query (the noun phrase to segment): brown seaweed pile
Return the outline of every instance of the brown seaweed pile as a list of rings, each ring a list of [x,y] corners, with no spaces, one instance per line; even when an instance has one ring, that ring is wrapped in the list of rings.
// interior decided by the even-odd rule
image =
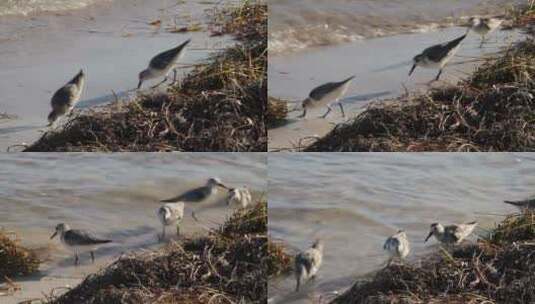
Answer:
[[[13,235],[15,234],[0,229],[0,282],[4,281],[7,278],[11,278],[29,275],[38,271],[41,262],[34,252],[20,245],[18,239]]]
[[[133,101],[116,103],[94,111],[86,111],[69,119],[61,129],[45,133],[38,141],[25,149],[25,151],[267,151],[267,134],[264,117],[266,111],[267,97],[267,9],[266,3],[244,1],[240,6],[218,12],[212,27],[214,34],[233,34],[238,41],[236,45],[210,57],[205,64],[198,64],[179,85],[169,88],[167,93],[140,96]]]

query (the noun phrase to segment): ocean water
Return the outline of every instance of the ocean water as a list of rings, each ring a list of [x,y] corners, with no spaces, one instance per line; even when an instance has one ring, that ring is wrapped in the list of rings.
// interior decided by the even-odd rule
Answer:
[[[128,153],[101,154],[83,153],[46,153],[16,154],[0,153],[0,228],[15,232],[23,244],[36,250],[45,261],[38,276],[27,278],[21,282],[23,289],[15,294],[16,298],[0,297],[0,303],[17,303],[25,299],[42,296],[41,291],[48,295],[54,287],[64,286],[66,280],[73,284],[108,264],[122,254],[137,253],[163,246],[157,239],[156,235],[161,232],[161,225],[155,214],[161,199],[172,197],[184,191],[204,184],[209,177],[217,176],[230,187],[247,185],[257,197],[264,194],[267,187],[266,154],[187,153],[173,154]],[[87,254],[81,256],[81,267],[73,267],[73,253],[60,245],[58,239],[50,240],[55,225],[61,222],[68,223],[73,228],[87,229],[102,237],[112,239],[113,243],[98,249],[95,253],[97,261],[92,265]],[[225,192],[220,191],[211,201],[186,205],[185,217],[181,225],[181,235],[188,236],[202,233],[223,223],[234,212],[224,204]],[[196,212],[197,222],[191,216],[192,211]]]
[[[514,4],[526,2],[521,0],[373,0],[270,0],[269,46],[271,55],[298,51],[313,47],[323,46],[355,41],[366,38],[388,36],[403,33],[423,32],[446,26],[463,23],[469,16],[502,14]]]
[[[56,12],[60,11],[84,8],[99,1],[110,1],[108,0],[0,0],[0,16],[7,15],[28,15],[43,12]]]
[[[408,259],[416,264],[419,256],[437,248],[435,239],[423,243],[432,222],[455,223],[477,220],[480,224],[475,234],[483,235],[507,214],[518,211],[515,207],[503,203],[503,200],[523,199],[535,195],[535,154],[490,153],[478,154],[431,153],[405,154],[401,153],[312,153],[308,154],[269,154],[269,232],[272,237],[285,243],[296,251],[308,248],[316,237],[325,241],[325,256],[319,276],[299,293],[294,293],[295,283],[293,276],[270,282],[270,297],[274,303],[323,303],[336,291],[349,287],[357,277],[363,276],[384,266],[387,258],[382,249],[385,239],[399,229],[405,229],[411,242],[412,252]]]

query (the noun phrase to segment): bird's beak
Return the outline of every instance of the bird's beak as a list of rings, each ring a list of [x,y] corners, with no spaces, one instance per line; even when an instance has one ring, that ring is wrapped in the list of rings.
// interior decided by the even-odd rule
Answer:
[[[424,242],[427,242],[429,238],[433,235],[433,234],[432,230],[431,233],[430,231]]]
[[[51,239],[52,239],[57,235],[57,231],[55,231],[50,238]]]
[[[140,80],[137,87],[138,91],[141,87],[142,85],[142,82],[144,81]]]
[[[217,185],[225,189],[230,190],[230,188],[229,188],[223,184],[221,183],[217,183]]]
[[[409,73],[409,76],[411,76],[416,67],[416,63],[415,65],[414,63]]]

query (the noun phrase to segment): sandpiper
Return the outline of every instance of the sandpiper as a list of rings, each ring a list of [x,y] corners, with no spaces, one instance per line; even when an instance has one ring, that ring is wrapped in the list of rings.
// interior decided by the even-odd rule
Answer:
[[[245,187],[241,187],[243,188],[234,188],[229,190],[227,198],[227,205],[231,206],[235,206],[239,208],[244,209],[248,207],[251,203],[252,201],[252,197],[250,191]]]
[[[481,42],[480,47],[482,47],[486,40],[486,36],[494,31],[502,24],[504,20],[499,18],[495,18],[489,17],[491,18],[472,17],[470,20],[471,30],[480,35],[481,37]]]
[[[52,126],[57,119],[61,116],[66,114],[70,112],[75,105],[79,100],[81,96],[84,86],[85,80],[85,75],[82,69],[78,74],[64,86],[55,92],[51,100],[52,110],[48,116],[49,125],[47,126]]]
[[[430,231],[428,235],[425,240],[425,242],[433,235],[440,242],[446,245],[453,245],[461,243],[463,240],[471,234],[477,225],[476,221],[468,223],[462,224],[457,224],[446,226],[444,226],[439,223],[434,223],[430,225]]]
[[[180,234],[180,223],[183,218],[184,214],[184,202],[177,202],[175,203],[167,203],[161,206],[157,211],[157,215],[159,219],[162,224],[162,233],[159,239],[162,240],[165,238],[166,232],[166,226],[176,225],[177,236]]]
[[[75,265],[79,265],[78,249],[88,248],[90,251],[91,259],[93,263],[95,259],[93,251],[100,245],[112,242],[111,240],[103,239],[97,237],[89,232],[84,230],[72,229],[66,224],[60,223],[55,227],[55,231],[49,239],[53,239],[56,235],[60,235],[61,242],[67,247],[73,249],[75,257]]]
[[[140,89],[144,81],[147,80],[164,76],[165,79],[151,88],[155,88],[167,81],[169,73],[172,69],[174,74],[173,79],[173,83],[175,83],[177,79],[177,71],[175,66],[177,62],[184,53],[185,48],[190,42],[190,38],[180,45],[172,49],[163,52],[159,54],[152,58],[149,64],[148,68],[139,73],[139,78],[138,89]]]
[[[209,178],[205,186],[199,187],[188,191],[172,198],[162,200],[160,201],[165,203],[184,202],[199,202],[203,201],[213,195],[217,194],[218,186],[223,188],[228,189],[221,181],[218,177],[213,177]]]
[[[394,259],[398,259],[401,261],[407,257],[410,252],[410,246],[409,241],[406,234],[403,230],[399,230],[397,233],[389,237],[384,244],[383,249],[389,252],[390,258],[387,265],[390,265]]]
[[[436,77],[434,81],[438,81],[442,73],[444,67],[448,62],[455,54],[459,47],[461,42],[466,38],[467,34],[464,35],[449,42],[432,46],[426,49],[420,54],[416,55],[413,59],[413,65],[409,73],[410,77],[417,66],[425,68],[439,68],[439,72]]]
[[[326,113],[320,117],[325,118],[332,111],[331,105],[336,104],[339,106],[343,117],[345,117],[345,115],[342,103],[338,101],[344,96],[348,89],[352,80],[356,77],[352,76],[348,78],[339,82],[330,82],[322,85],[315,88],[309,93],[309,97],[305,99],[302,103],[303,110],[303,114],[298,117],[300,118],[304,118],[308,110],[306,109],[321,106],[327,106],[328,109]]]
[[[516,201],[504,201],[504,203],[510,204],[518,207],[522,209],[535,209],[535,198],[531,199]]]
[[[314,277],[318,271],[322,263],[323,251],[324,246],[322,240],[318,240],[314,242],[311,248],[303,252],[298,253],[295,258],[295,276],[297,281],[296,288],[298,292],[302,281],[308,280]]]

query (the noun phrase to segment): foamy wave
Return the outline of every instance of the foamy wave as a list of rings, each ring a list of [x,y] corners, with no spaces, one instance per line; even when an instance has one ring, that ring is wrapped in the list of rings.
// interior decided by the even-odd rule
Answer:
[[[28,15],[41,12],[50,12],[70,10],[83,8],[100,0],[0,0],[0,16],[11,15]]]

